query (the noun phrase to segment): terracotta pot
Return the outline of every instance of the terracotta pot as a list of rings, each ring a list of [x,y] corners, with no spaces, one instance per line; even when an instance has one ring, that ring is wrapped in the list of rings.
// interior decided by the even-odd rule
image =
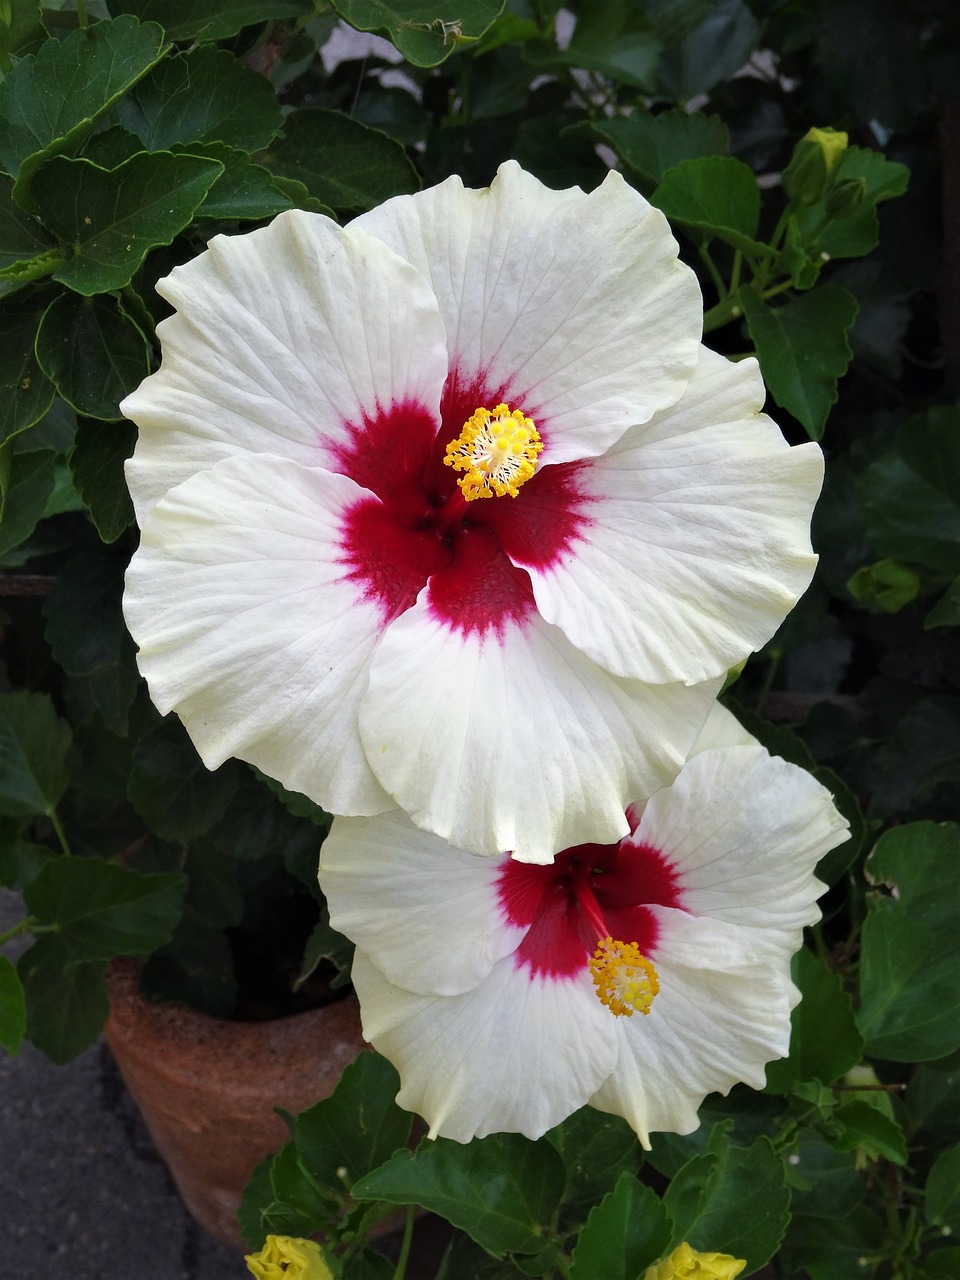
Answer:
[[[358,1004],[353,998],[278,1020],[255,1023],[232,1022],[217,1019],[177,1004],[148,1002],[139,993],[139,963],[124,959],[112,961],[107,974],[111,1011],[105,1035],[128,1089],[138,1104],[154,1142],[169,1169],[185,1205],[201,1226],[228,1246],[246,1251],[235,1216],[239,1201],[257,1163],[283,1145],[289,1132],[274,1110],[275,1106],[296,1114],[333,1092],[343,1069],[365,1046],[361,1036]]]

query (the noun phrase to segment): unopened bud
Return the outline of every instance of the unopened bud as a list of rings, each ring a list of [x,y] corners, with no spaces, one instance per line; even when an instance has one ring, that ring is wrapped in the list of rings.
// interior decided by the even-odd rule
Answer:
[[[784,189],[790,200],[799,205],[813,204],[823,196],[829,184],[830,178],[848,141],[847,134],[829,129],[812,128],[797,144],[782,178]]]

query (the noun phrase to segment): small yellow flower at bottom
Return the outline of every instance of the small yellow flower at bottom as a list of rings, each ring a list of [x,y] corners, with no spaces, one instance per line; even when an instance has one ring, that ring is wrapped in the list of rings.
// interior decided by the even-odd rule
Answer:
[[[699,1252],[684,1241],[668,1257],[649,1267],[642,1280],[735,1280],[747,1262],[725,1254]]]
[[[334,1280],[334,1275],[319,1244],[309,1240],[268,1234],[264,1247],[257,1253],[245,1257],[249,1272],[259,1280]]]

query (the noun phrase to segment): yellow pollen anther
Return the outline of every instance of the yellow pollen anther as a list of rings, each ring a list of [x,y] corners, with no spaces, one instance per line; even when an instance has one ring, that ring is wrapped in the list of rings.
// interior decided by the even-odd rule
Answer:
[[[632,1016],[637,1009],[644,1015],[648,1014],[652,1003],[659,990],[659,979],[653,964],[642,955],[636,943],[626,943],[609,937],[600,940],[589,966],[592,978],[601,1002],[616,1016]]]
[[[467,421],[458,437],[446,446],[444,463],[465,474],[457,481],[466,501],[497,496],[517,496],[521,485],[535,473],[537,458],[544,446],[533,422],[519,410],[511,410],[507,404],[499,404],[491,411],[483,407],[478,408]]]

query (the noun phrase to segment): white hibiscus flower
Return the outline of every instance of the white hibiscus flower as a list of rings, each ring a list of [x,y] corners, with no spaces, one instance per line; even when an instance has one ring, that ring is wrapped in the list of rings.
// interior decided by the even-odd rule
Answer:
[[[551,191],[510,162],[488,190],[466,190],[455,177],[418,195],[398,197],[342,228],[324,217],[293,210],[252,234],[220,238],[158,286],[178,312],[160,325],[163,366],[122,404],[141,432],[127,472],[143,535],[128,575],[124,609],[154,701],[162,712],[177,711],[209,768],[237,755],[337,814],[372,815],[398,804],[416,824],[465,849],[541,862],[576,842],[626,835],[625,804],[671,781],[688,753],[726,670],[768,639],[809,582],[815,562],[807,532],[823,466],[817,445],[790,447],[760,409],[765,395],[754,360],[733,364],[700,346],[702,298],[662,215],[613,172],[595,192]]]
[[[535,1139],[586,1103],[626,1117],[646,1147],[651,1131],[690,1132],[698,1126],[697,1109],[708,1092],[727,1092],[737,1081],[763,1087],[765,1063],[788,1053],[791,1009],[799,997],[790,977],[790,958],[801,944],[803,927],[820,918],[816,900],[824,887],[812,874],[819,858],[846,838],[847,824],[811,774],[768,753],[718,706],[676,782],[627,814],[631,833],[617,844],[567,848],[549,867],[470,855],[418,829],[398,810],[372,818],[336,819],[321,852],[320,879],[335,927],[357,942],[353,973],[366,1038],[397,1067],[401,1078],[400,1104],[425,1116],[432,1135],[465,1141],[499,1131],[516,1131]]]

